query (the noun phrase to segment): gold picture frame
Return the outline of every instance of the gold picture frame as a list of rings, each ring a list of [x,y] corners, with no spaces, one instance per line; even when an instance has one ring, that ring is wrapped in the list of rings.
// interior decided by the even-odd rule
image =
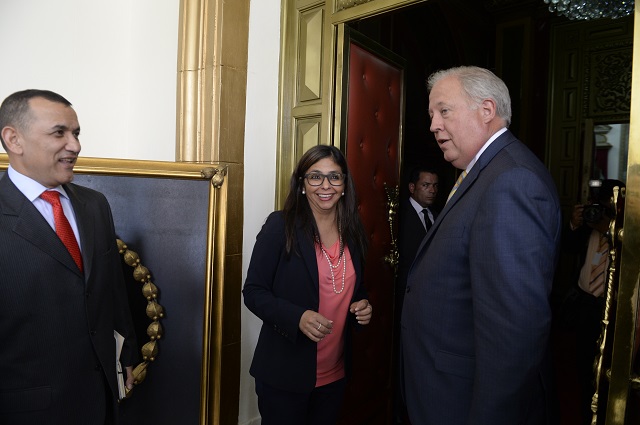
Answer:
[[[194,406],[175,406],[175,395],[185,390],[176,391],[172,383],[163,380],[151,382],[155,378],[159,379],[157,367],[164,362],[172,361],[168,353],[175,344],[171,340],[188,329],[168,330],[170,322],[183,314],[175,310],[181,306],[170,307],[167,297],[168,286],[158,265],[147,264],[154,269],[154,277],[164,292],[162,301],[166,314],[162,324],[166,329],[162,340],[163,358],[154,363],[154,369],[132,397],[122,403],[129,409],[143,389],[152,393],[156,390],[159,394],[144,402],[145,418],[153,423],[165,423],[167,419],[162,406],[171,404],[171,410],[184,416],[190,409],[200,425],[225,423],[226,419],[238,416],[240,340],[240,299],[242,250],[242,208],[227,201],[231,197],[242,197],[242,172],[240,164],[221,163],[180,163],[152,161],[96,158],[80,158],[74,170],[78,184],[91,187],[94,183],[126,178],[126,183],[116,182],[119,192],[115,198],[122,197],[128,205],[115,208],[110,196],[106,194],[116,218],[116,208],[138,208],[128,214],[138,221],[148,220],[146,207],[139,205],[141,190],[136,191],[129,187],[131,182],[142,182],[146,185],[179,185],[163,199],[168,203],[185,193],[197,200],[197,205],[180,201],[174,203],[180,208],[178,222],[193,231],[202,242],[203,250],[186,249],[196,265],[194,273],[202,278],[192,298],[201,302],[202,310],[185,304],[185,311],[195,311],[195,321],[201,320],[201,335],[187,345],[200,344],[199,364],[191,359],[179,359],[179,364],[172,365],[167,379],[189,372],[197,375],[195,388],[191,388],[193,394],[197,394],[197,401],[192,397],[186,402]],[[194,225],[182,222],[182,212],[186,216],[195,209],[203,209],[197,213],[203,221]],[[9,163],[7,154],[0,154],[0,173],[6,171]],[[153,209],[168,218],[177,216],[175,212],[163,210],[154,205]],[[181,248],[162,246],[163,252]],[[162,203],[157,195],[148,198]],[[186,291],[194,292],[194,288],[177,288]],[[131,238],[126,236],[122,240],[130,244]],[[144,252],[145,261],[149,262],[150,255]],[[198,189],[193,191],[193,183],[197,182]],[[226,396],[222,395],[223,382]],[[173,347],[183,351],[186,347]],[[185,264],[191,274],[190,264]],[[163,417],[154,421],[153,416]],[[160,234],[166,227],[161,225]],[[172,403],[166,403],[170,397]]]

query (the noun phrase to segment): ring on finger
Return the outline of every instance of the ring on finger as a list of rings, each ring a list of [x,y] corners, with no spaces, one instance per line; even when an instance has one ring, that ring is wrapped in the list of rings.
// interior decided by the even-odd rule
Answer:
[[[320,329],[322,325],[320,322],[317,328],[317,330],[321,330]]]

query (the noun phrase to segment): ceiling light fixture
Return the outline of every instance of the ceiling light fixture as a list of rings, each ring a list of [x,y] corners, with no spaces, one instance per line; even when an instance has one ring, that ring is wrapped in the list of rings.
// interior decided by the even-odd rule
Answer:
[[[634,9],[634,0],[544,0],[545,4],[549,4],[549,11],[555,12],[572,20],[586,20],[604,18],[610,18],[614,19],[623,17],[632,13]]]

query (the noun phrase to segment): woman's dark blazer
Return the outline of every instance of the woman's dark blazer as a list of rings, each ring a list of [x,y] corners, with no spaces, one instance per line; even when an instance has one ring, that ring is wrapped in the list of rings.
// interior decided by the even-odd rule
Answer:
[[[269,215],[257,237],[243,290],[245,304],[263,323],[249,373],[255,378],[272,387],[294,392],[307,392],[313,390],[316,380],[316,344],[299,330],[299,320],[306,310],[318,311],[319,305],[318,269],[313,242],[298,226],[295,239],[295,250],[288,256],[285,250],[285,230],[283,213],[278,211]],[[347,241],[356,273],[356,285],[351,302],[366,298],[366,292],[362,283],[362,259],[357,249]],[[351,332],[346,328],[345,337],[345,368],[349,373]],[[354,314],[346,322],[357,325]]]

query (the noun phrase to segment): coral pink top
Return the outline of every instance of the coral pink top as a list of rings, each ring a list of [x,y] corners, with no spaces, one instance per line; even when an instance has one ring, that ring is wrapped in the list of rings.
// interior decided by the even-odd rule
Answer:
[[[319,280],[319,313],[328,319],[333,321],[332,333],[327,335],[317,345],[317,370],[316,387],[327,385],[340,379],[345,376],[344,363],[344,334],[351,300],[354,292],[356,277],[350,253],[348,247],[344,247],[343,257],[337,267],[331,268],[325,255],[316,243],[316,252]],[[337,266],[339,258],[340,244],[337,240],[332,247],[328,248],[322,245],[329,259],[332,266]],[[346,268],[343,281],[343,268],[346,263]]]

